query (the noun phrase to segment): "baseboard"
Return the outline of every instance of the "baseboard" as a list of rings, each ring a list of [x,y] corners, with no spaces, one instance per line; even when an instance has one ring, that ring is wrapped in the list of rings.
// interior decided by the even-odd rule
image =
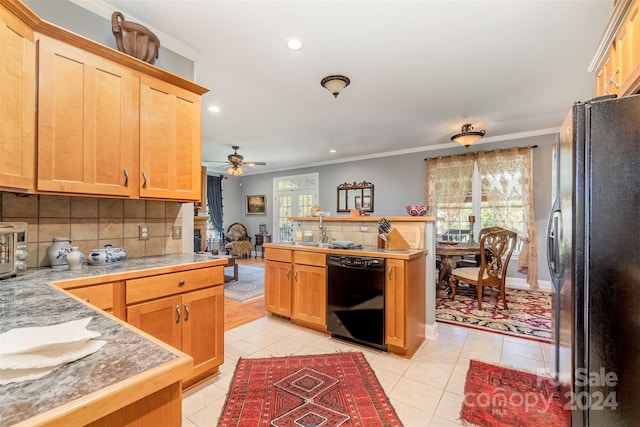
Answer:
[[[438,336],[438,331],[437,333],[438,326],[436,322],[432,323],[434,324],[426,324],[425,327],[425,335],[427,339],[430,339],[435,340]]]
[[[531,288],[524,278],[507,277],[506,284],[506,288],[525,290],[531,290]],[[551,292],[552,290],[551,282],[544,280],[538,280],[538,290],[544,292]]]

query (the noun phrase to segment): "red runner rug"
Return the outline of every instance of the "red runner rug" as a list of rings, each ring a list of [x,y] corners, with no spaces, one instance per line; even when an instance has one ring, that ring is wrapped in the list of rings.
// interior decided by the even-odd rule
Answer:
[[[506,289],[506,298],[509,309],[504,311],[497,289],[489,288],[484,289],[483,310],[478,310],[476,291],[474,287],[460,285],[453,300],[447,297],[438,297],[436,301],[436,321],[499,333],[542,342],[551,342],[551,295],[546,292],[511,289]]]
[[[275,426],[303,426],[307,427],[326,426],[402,426],[374,373],[361,352],[346,352],[342,353],[251,359],[239,359],[226,403],[219,421],[219,426]]]
[[[555,388],[555,382],[550,378],[526,372],[494,365],[471,359],[466,378],[464,397],[460,416],[464,422],[483,427],[501,427],[508,426],[531,427],[549,426],[560,427],[571,425],[571,411],[564,408],[566,402],[561,398]]]

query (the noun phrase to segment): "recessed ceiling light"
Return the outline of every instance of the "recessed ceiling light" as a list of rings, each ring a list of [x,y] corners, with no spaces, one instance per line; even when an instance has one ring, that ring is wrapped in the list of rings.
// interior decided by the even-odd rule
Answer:
[[[285,44],[288,49],[293,50],[300,50],[304,48],[304,41],[301,39],[297,37],[290,37],[285,40]]]
[[[211,112],[216,113],[220,112],[220,108],[218,106],[212,105],[208,107],[208,110]]]
[[[330,149],[329,152],[331,153],[335,153],[338,152],[334,149]]]

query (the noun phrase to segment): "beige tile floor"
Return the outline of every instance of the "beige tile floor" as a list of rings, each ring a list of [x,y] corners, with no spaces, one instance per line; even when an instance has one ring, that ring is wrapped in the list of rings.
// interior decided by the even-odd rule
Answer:
[[[339,351],[362,351],[366,357],[405,427],[448,426],[458,426],[462,424],[458,419],[463,397],[465,378],[470,359],[476,359],[524,370],[539,372],[550,367],[550,346],[543,343],[439,323],[437,340],[427,340],[410,360],[332,338],[327,335],[294,325],[279,319],[266,317],[225,332],[225,363],[221,366],[219,375],[184,393],[183,400],[183,427],[205,427],[216,426],[239,357],[261,357],[324,353]]]

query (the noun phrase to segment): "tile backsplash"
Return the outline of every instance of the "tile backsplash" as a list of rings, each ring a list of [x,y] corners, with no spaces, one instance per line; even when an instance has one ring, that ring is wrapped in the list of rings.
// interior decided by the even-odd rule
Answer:
[[[29,267],[40,267],[50,265],[45,250],[51,245],[53,237],[69,237],[72,241],[73,246],[78,246],[86,256],[92,249],[102,247],[106,244],[125,247],[128,257],[134,258],[178,253],[182,252],[182,239],[172,240],[171,232],[174,225],[182,226],[182,203],[176,202],[154,201],[39,195],[23,195],[0,191],[0,221],[12,222],[17,221],[28,223],[28,245]],[[148,224],[150,236],[149,240],[138,240],[138,224]]]

